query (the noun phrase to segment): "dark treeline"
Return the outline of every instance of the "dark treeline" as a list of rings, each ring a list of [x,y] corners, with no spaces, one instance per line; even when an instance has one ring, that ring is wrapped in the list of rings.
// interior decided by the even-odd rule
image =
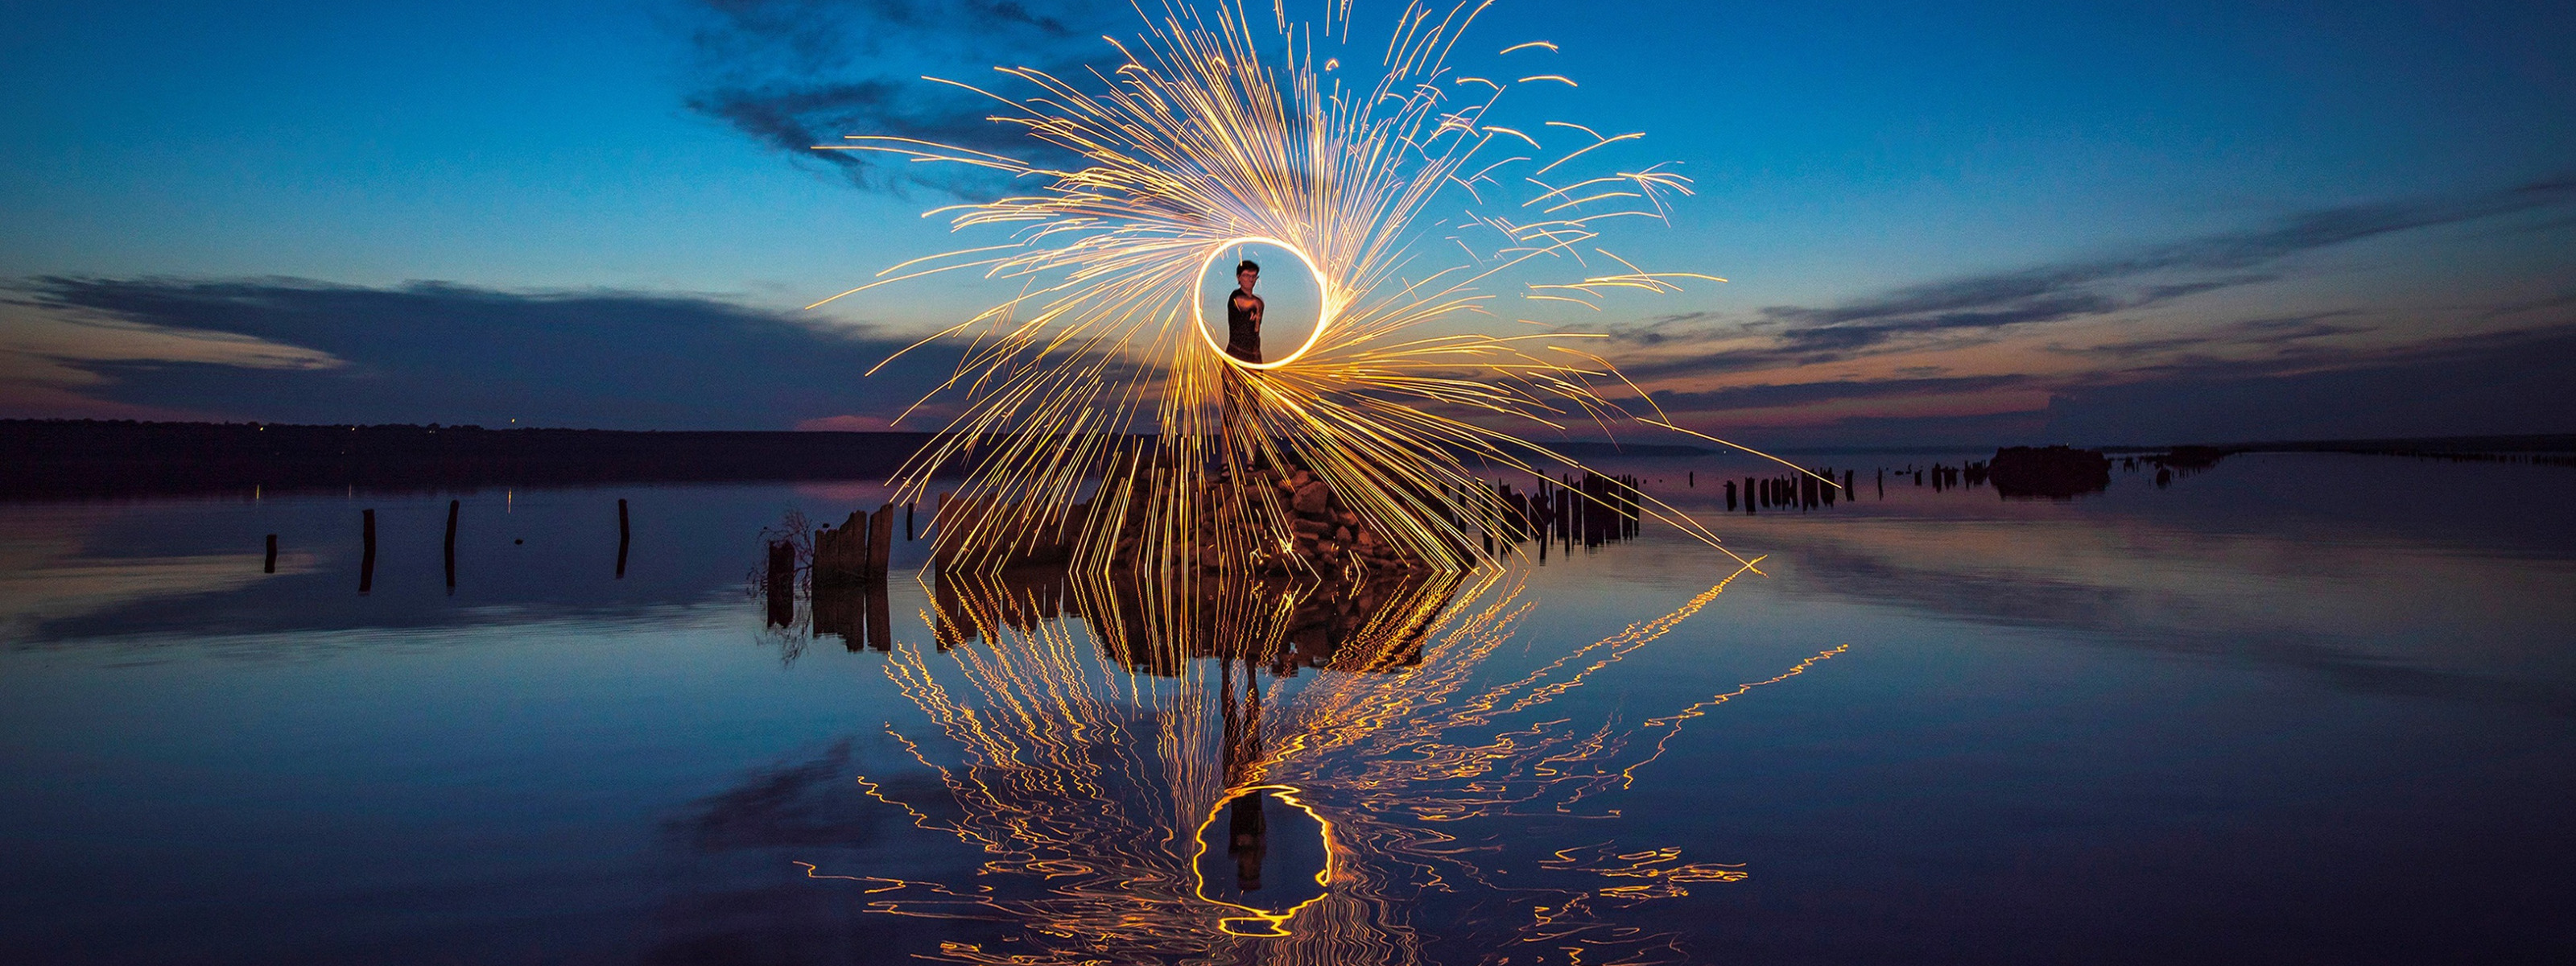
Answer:
[[[2181,469],[2204,469],[2227,456],[2236,454],[2312,452],[2399,456],[2458,462],[2493,462],[2576,467],[2576,434],[2528,434],[2520,435],[2435,437],[2300,441],[2273,441],[2155,447],[2129,446],[2105,447],[2104,452],[2133,454],[2156,465]]]
[[[933,437],[927,433],[794,432],[658,432],[383,425],[376,426],[0,420],[0,498],[85,498],[180,495],[264,488],[270,491],[356,487],[394,491],[506,485],[557,485],[617,482],[700,482],[885,478]]]

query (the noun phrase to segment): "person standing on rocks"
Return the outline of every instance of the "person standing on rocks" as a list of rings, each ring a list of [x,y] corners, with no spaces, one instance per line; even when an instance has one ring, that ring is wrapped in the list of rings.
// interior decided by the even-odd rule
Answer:
[[[1254,261],[1242,260],[1237,269],[1238,288],[1228,296],[1227,313],[1229,339],[1225,350],[1229,356],[1247,363],[1260,364],[1262,360],[1260,345],[1260,329],[1266,304],[1263,299],[1252,293],[1259,277],[1260,267]]]
[[[1260,266],[1251,260],[1241,260],[1237,268],[1238,288],[1227,297],[1228,342],[1224,350],[1228,356],[1242,363],[1261,364],[1260,329],[1267,303],[1252,292],[1258,281]],[[1239,466],[1245,462],[1237,455],[1238,409],[1246,402],[1241,397],[1247,389],[1241,382],[1246,373],[1236,370],[1225,372],[1221,413],[1220,444],[1227,452],[1222,465]]]

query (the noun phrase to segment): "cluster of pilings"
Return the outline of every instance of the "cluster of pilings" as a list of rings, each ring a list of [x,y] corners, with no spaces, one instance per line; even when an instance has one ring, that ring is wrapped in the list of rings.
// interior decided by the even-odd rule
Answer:
[[[795,625],[799,573],[808,576],[813,637],[838,636],[849,650],[891,650],[890,602],[886,586],[898,514],[903,520],[903,540],[910,541],[916,537],[914,505],[885,503],[875,511],[855,510],[839,525],[815,529],[808,545],[799,547],[800,532],[769,540],[766,565],[760,577],[767,601],[769,626],[781,628]]]
[[[1537,540],[1539,557],[1544,561],[1552,544],[1568,553],[1577,545],[1589,548],[1636,538],[1642,531],[1643,481],[1634,476],[1586,473],[1579,477],[1565,476],[1556,481],[1539,480],[1531,491],[1517,490],[1507,482],[1498,481],[1493,485],[1502,509],[1499,528],[1487,528],[1481,538],[1488,556],[1530,540]],[[1475,529],[1453,516],[1451,522],[1463,529]],[[1456,506],[1460,501],[1453,495],[1446,505]]]
[[[1779,474],[1767,477],[1746,477],[1739,483],[1730,479],[1723,484],[1726,509],[1731,512],[1741,507],[1747,514],[1756,514],[1765,509],[1794,509],[1805,511],[1834,506],[1838,502],[1852,498],[1852,488],[1856,480],[1856,471],[1819,467],[1800,473]]]
[[[884,579],[888,571],[896,507],[888,502],[875,512],[853,511],[840,527],[823,527],[814,534],[813,577],[818,587],[828,583]]]
[[[363,596],[372,594],[378,544],[375,508],[361,510],[361,550],[358,593]],[[456,549],[461,517],[461,500],[451,499],[445,521],[443,545],[443,572],[446,590],[452,595],[457,585],[457,560]],[[618,541],[614,577],[620,580],[625,576],[631,543],[630,517],[627,500],[617,499]],[[279,550],[278,533],[265,534],[263,573],[275,574]]]
[[[863,641],[873,650],[886,651],[891,647],[890,604],[886,586],[897,508],[888,502],[875,511],[853,511],[840,526],[817,529],[813,539],[812,602],[813,636],[841,636],[848,650],[857,651]]]

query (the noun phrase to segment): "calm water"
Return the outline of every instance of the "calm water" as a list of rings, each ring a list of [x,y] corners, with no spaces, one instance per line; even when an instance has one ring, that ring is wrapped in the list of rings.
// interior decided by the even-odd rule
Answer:
[[[2563,962],[2576,945],[2576,471],[2349,456],[2240,456],[2161,491],[2136,474],[2075,502],[2001,502],[1990,491],[1871,486],[1880,457],[1816,459],[1861,468],[1861,501],[1810,512],[1722,513],[1714,482],[1750,468],[1713,462],[1634,463],[1654,494],[1708,514],[1756,573],[1650,523],[1641,538],[1449,583],[1397,585],[1309,604],[1348,612],[1331,632],[1282,630],[1276,596],[1220,590],[1182,615],[1122,589],[893,579],[884,599],[793,600],[781,626],[751,585],[765,528],[793,508],[830,521],[878,498],[868,486],[737,486],[0,506],[0,962],[1223,962]],[[1159,654],[1139,641],[1221,611],[1277,632],[1266,661],[1219,661],[1226,639]],[[360,509],[376,508],[381,545],[368,595],[358,594]],[[440,542],[449,497],[462,499],[457,587],[445,587]],[[635,520],[627,572],[616,576],[616,499]],[[887,613],[883,650],[867,646],[868,608]],[[280,535],[276,574],[262,573],[267,533]]]

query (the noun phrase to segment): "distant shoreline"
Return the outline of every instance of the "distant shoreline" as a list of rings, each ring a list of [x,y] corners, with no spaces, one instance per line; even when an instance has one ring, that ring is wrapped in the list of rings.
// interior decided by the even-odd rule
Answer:
[[[384,492],[503,486],[568,486],[613,483],[776,482],[885,479],[939,436],[925,432],[745,431],[643,431],[416,425],[377,426],[74,420],[0,420],[0,500],[110,499],[223,493],[258,488],[281,493],[357,487]],[[2099,447],[2104,454],[2191,452],[2225,455],[2262,452],[2328,452],[2450,458],[2488,454],[2576,454],[2576,433]],[[1534,444],[1573,458],[1690,458],[1718,455],[1720,451],[1694,446],[1573,441]],[[1890,455],[1982,451],[1982,446],[1779,448],[1779,455]],[[2530,461],[2576,466],[2576,459],[2541,455]]]
[[[2157,446],[2117,445],[2097,447],[2101,452],[2121,454],[2167,452],[2182,448],[2237,453],[2326,452],[2371,455],[2436,455],[2562,453],[2576,454],[2576,434],[2517,434],[2499,435],[2237,442],[2216,444],[2198,443]]]
[[[506,485],[558,485],[883,479],[936,437],[932,433],[640,431],[381,425],[377,426],[0,420],[0,499],[107,499],[263,489],[282,492],[358,487],[376,490],[421,490]]]
[[[215,494],[253,489],[282,493],[358,487],[376,491],[415,491],[496,486],[572,486],[612,483],[674,483],[884,480],[940,436],[929,432],[760,431],[653,431],[422,425],[336,425],[65,420],[0,420],[0,500],[84,500]],[[1701,447],[1575,442],[1550,446],[1569,458],[1707,456]]]

